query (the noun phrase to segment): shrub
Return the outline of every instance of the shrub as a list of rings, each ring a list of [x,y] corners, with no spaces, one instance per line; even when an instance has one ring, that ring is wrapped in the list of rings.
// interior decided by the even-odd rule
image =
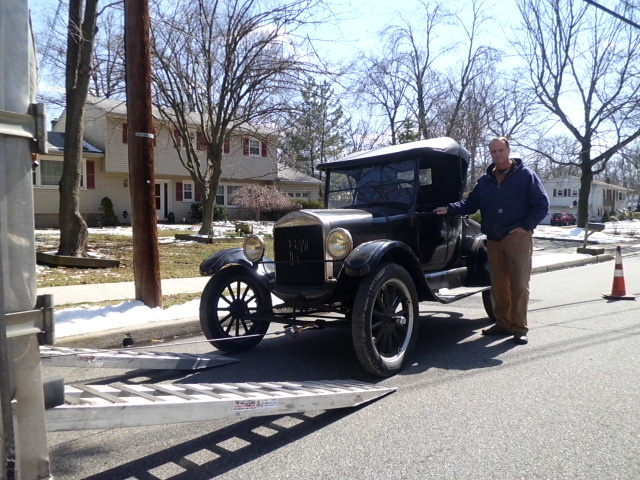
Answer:
[[[295,200],[295,202],[299,207],[299,209],[324,209],[324,205],[322,201],[300,200]]]
[[[226,207],[222,205],[216,204],[214,206],[213,216],[213,220],[216,221],[224,221],[228,220],[228,212]]]
[[[199,203],[192,203],[190,207],[192,220],[196,223],[202,222],[203,214],[203,208],[201,204]]]
[[[246,185],[235,192],[231,197],[232,202],[242,208],[253,213],[254,220],[274,220],[291,211],[299,209],[298,207],[288,195],[274,187],[262,185]]]
[[[118,218],[114,211],[113,203],[108,197],[104,197],[101,201],[99,209],[103,211],[102,224],[104,226],[117,226],[119,223]]]

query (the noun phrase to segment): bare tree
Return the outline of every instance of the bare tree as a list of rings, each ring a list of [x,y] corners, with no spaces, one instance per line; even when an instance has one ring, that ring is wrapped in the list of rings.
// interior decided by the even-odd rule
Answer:
[[[116,0],[105,5],[97,14],[97,29],[93,43],[93,50],[89,88],[89,94],[96,97],[124,99],[125,86],[124,69],[124,52],[122,0]],[[64,2],[60,2],[54,14],[46,22],[47,32],[40,32],[43,40],[38,44],[42,70],[46,75],[46,82],[53,85],[65,83],[66,68],[67,64],[68,30],[68,24],[63,25],[61,19],[68,15]],[[62,91],[55,89],[45,89],[39,92],[39,97],[41,101],[64,108],[66,91]]]
[[[640,136],[640,74],[638,60],[640,49],[640,31],[584,3],[565,0],[517,0],[522,17],[522,35],[515,35],[514,47],[530,67],[530,78],[537,103],[559,121],[575,143],[577,154],[568,164],[580,167],[581,185],[578,206],[578,224],[584,226],[588,219],[588,200],[593,176],[603,170],[608,160],[617,152]]]
[[[184,148],[177,150],[181,162],[189,172],[203,200],[203,222],[200,233],[207,234],[211,231],[215,198],[221,174],[224,144],[235,132],[269,124],[287,107],[287,93],[297,91],[301,75],[314,72],[318,68],[311,62],[309,50],[303,48],[302,39],[295,35],[300,28],[322,20],[317,14],[323,4],[323,0],[290,0],[269,5],[257,0],[179,0],[170,8],[156,12],[154,36],[156,103],[164,119],[179,136],[174,135],[174,142],[184,142]],[[196,147],[198,143],[205,149],[206,155],[199,155]],[[253,136],[262,136],[261,130],[253,129]],[[200,142],[191,142],[195,130]]]
[[[459,45],[465,50],[456,66],[449,75],[449,95],[453,100],[451,107],[445,116],[445,136],[454,136],[457,131],[463,130],[468,106],[475,100],[484,100],[475,104],[484,105],[486,111],[493,105],[486,103],[486,98],[478,98],[479,95],[486,96],[485,91],[490,91],[496,76],[495,72],[499,58],[499,53],[497,49],[481,44],[478,39],[487,20],[483,10],[484,6],[482,0],[473,0],[470,5],[471,15],[469,24],[459,15],[455,16],[464,33],[463,40]],[[482,130],[486,130],[487,123],[485,120]]]
[[[69,11],[66,80],[66,109],[65,142],[63,170],[59,188],[60,196],[59,212],[60,236],[59,255],[74,256],[87,256],[88,226],[80,213],[79,191],[82,172],[82,150],[84,131],[84,109],[87,97],[92,64],[93,46],[96,30],[98,0],[70,0]]]
[[[98,18],[98,32],[95,44],[91,80],[89,87],[89,93],[96,97],[107,98],[124,99],[126,90],[125,81],[124,25],[122,8],[124,0],[110,4],[102,10]]]
[[[447,97],[441,101],[438,110],[438,116],[443,124],[443,134],[460,140],[471,154],[468,181],[471,188],[477,178],[485,170],[479,159],[489,157],[485,154],[490,121],[496,114],[496,108],[502,96],[501,87],[504,81],[498,74],[498,64],[500,60],[500,52],[496,49],[481,43],[479,39],[489,21],[485,13],[485,6],[483,0],[473,0],[470,5],[465,5],[465,15],[456,14],[455,18],[461,32],[459,36],[460,40],[454,47],[460,52],[459,59],[447,74],[448,84]]]
[[[435,113],[437,105],[445,98],[445,80],[437,67],[437,61],[452,49],[445,47],[434,49],[434,43],[439,28],[445,27],[449,21],[450,15],[443,3],[437,2],[430,3],[425,0],[418,2],[422,10],[410,18],[400,14],[400,24],[390,26],[382,33],[390,48],[390,55],[403,65],[404,74],[401,80],[406,81],[406,105],[410,112],[410,117],[416,120],[421,138],[429,138],[440,133],[436,131],[435,124],[436,117]]]
[[[406,93],[408,86],[404,72],[404,65],[391,54],[390,50],[385,48],[383,54],[379,56],[364,57],[356,64],[361,66],[358,77],[355,82],[358,98],[364,100],[372,111],[380,112],[385,119],[390,139],[390,144],[394,145],[398,143],[398,133],[401,129],[407,116],[406,109]],[[362,108],[362,104],[357,107]]]

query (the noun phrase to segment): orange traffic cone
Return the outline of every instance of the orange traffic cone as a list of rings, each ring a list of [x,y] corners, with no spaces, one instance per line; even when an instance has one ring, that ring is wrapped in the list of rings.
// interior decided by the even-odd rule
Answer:
[[[616,257],[612,290],[610,295],[603,294],[603,298],[617,300],[621,299],[628,300],[632,300],[636,298],[632,295],[628,295],[627,296],[622,263],[621,247],[617,245],[616,252]]]

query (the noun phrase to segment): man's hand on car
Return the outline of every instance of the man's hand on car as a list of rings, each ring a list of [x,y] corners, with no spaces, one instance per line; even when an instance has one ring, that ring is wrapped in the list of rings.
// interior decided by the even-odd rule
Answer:
[[[433,212],[439,215],[444,215],[448,213],[448,208],[446,207],[437,207],[437,208],[433,210]]]

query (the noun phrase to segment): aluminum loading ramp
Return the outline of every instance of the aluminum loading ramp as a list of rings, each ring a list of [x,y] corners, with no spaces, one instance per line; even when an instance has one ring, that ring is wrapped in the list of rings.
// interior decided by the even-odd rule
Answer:
[[[238,362],[240,360],[214,354],[203,354],[199,355],[182,353],[159,353],[131,350],[110,350],[40,346],[40,356],[42,365],[62,367],[82,367],[105,368],[181,370],[199,370]]]
[[[336,381],[223,383],[215,384],[159,384],[127,385],[120,383],[105,385],[65,385],[65,403],[45,411],[47,432],[60,431],[101,429],[216,420],[226,418],[241,418],[298,413],[307,411],[324,410],[358,406],[393,392],[395,388],[384,387],[353,381]]]

